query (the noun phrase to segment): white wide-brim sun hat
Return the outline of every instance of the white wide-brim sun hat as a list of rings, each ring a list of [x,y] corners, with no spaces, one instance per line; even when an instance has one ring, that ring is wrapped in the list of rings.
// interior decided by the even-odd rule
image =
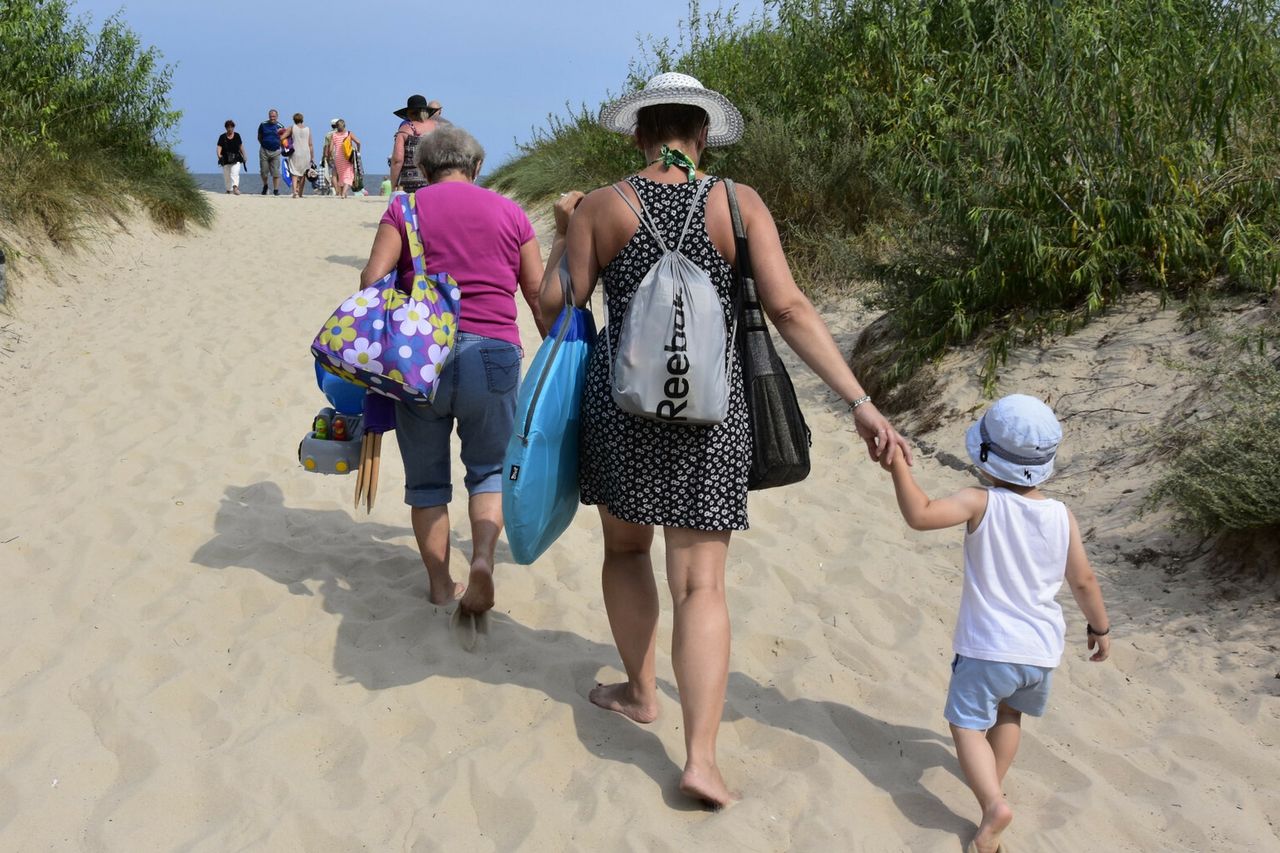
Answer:
[[[1052,476],[1057,449],[1062,439],[1062,429],[1051,408],[1039,399],[1026,395],[1017,394],[1002,397],[966,432],[966,449],[973,463],[983,472],[1000,481],[1014,485],[1031,486],[1039,485]]]
[[[630,135],[635,132],[638,111],[646,107],[664,104],[685,104],[702,108],[709,115],[708,145],[712,147],[728,146],[739,141],[743,135],[744,125],[741,113],[724,95],[706,88],[694,76],[668,71],[652,77],[643,88],[604,106],[600,112],[599,123],[608,130]]]

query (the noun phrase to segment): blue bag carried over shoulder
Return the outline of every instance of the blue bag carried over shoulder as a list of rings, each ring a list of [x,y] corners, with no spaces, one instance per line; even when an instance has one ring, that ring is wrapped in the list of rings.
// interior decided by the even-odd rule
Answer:
[[[527,565],[536,560],[565,530],[576,513],[579,497],[579,442],[581,401],[590,350],[596,334],[594,319],[589,309],[573,307],[566,266],[562,264],[560,274],[566,305],[539,349],[521,385],[517,403],[515,427],[505,455],[502,501],[507,538],[515,562]]]

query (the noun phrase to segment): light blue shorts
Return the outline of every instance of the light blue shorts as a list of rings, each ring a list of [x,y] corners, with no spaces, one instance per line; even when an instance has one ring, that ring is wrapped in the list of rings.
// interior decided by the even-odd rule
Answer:
[[[1019,712],[1033,716],[1042,716],[1047,706],[1053,669],[1049,667],[982,660],[956,655],[952,665],[952,673],[944,715],[949,722],[960,728],[985,731],[996,724],[998,706],[1002,703]]]
[[[469,495],[501,491],[501,476],[507,444],[512,432],[523,351],[512,343],[460,331],[457,336],[454,355],[444,369],[433,403],[426,405],[396,403],[396,436],[405,469],[405,503],[413,507],[432,507],[448,504],[452,497],[450,441],[455,422],[461,443],[461,459],[466,469],[464,482]]]

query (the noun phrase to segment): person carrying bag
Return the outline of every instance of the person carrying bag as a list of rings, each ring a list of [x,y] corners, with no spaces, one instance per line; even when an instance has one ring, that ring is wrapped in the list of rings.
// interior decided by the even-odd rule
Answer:
[[[337,307],[311,343],[312,354],[323,369],[400,402],[428,404],[433,400],[442,371],[454,353],[461,299],[458,284],[446,273],[427,274],[419,231],[415,195],[401,195],[395,200],[402,208],[405,237],[413,263],[412,283],[407,293],[399,287],[399,275],[394,269],[379,280],[351,295]]]
[[[678,782],[681,793],[716,809],[738,799],[717,765],[717,737],[729,678],[730,640],[726,567],[733,532],[747,529],[748,482],[769,485],[803,476],[803,464],[782,475],[772,452],[754,446],[763,438],[790,450],[807,450],[807,437],[790,389],[765,337],[764,312],[796,354],[854,409],[849,419],[875,460],[891,463],[907,446],[865,394],[821,318],[790,275],[775,223],[760,196],[745,186],[737,187],[741,242],[735,242],[727,197],[698,166],[708,147],[733,145],[743,137],[743,117],[728,98],[687,75],[668,71],[601,109],[600,125],[633,138],[644,165],[622,185],[563,195],[555,210],[557,235],[550,261],[568,255],[576,304],[583,305],[601,284],[610,313],[604,333],[621,358],[621,338],[632,303],[644,293],[650,273],[673,245],[707,275],[718,298],[729,410],[721,422],[695,424],[640,415],[625,409],[615,394],[618,369],[605,346],[594,348],[583,389],[579,464],[581,501],[598,506],[603,538],[602,584],[604,604],[626,679],[589,690],[588,699],[602,708],[645,724],[658,717],[667,701],[657,685],[659,594],[650,550],[660,527],[665,540],[665,580],[672,597],[671,663],[679,693],[686,758]],[[738,359],[731,355],[739,286],[735,262],[750,278],[749,263],[759,277],[757,295],[743,296],[752,329]],[[544,276],[540,302],[544,312],[561,310],[563,283]],[[656,227],[635,226],[640,209]],[[758,368],[748,391],[748,357]],[[666,306],[674,330],[677,307],[672,299]],[[675,359],[673,375],[685,366]]]
[[[459,299],[452,318],[408,311],[389,320],[405,324],[428,349],[450,347],[446,362],[431,361],[418,369],[419,378],[433,382],[432,402],[395,401],[395,436],[404,473],[404,497],[429,583],[427,599],[436,606],[459,602],[455,615],[480,628],[479,621],[495,605],[495,560],[503,522],[502,489],[505,452],[514,431],[523,357],[516,299],[523,294],[540,332],[545,333],[536,297],[544,268],[541,249],[527,214],[514,201],[476,184],[486,153],[474,136],[458,126],[443,126],[420,140],[415,166],[429,183],[411,194],[393,196],[377,227],[360,283],[378,295],[378,282],[392,272],[402,284],[423,278],[418,268],[448,271],[457,285],[446,295]],[[451,503],[457,509],[454,484],[460,472],[469,524],[469,564],[463,584],[451,574],[451,557],[458,549],[451,531]],[[406,211],[404,198],[417,210],[417,222]],[[414,354],[410,346],[392,355]],[[387,361],[385,347],[377,360]]]
[[[507,447],[503,481],[503,512],[512,558],[519,564],[530,565],[562,534],[576,514],[579,497],[579,439],[582,393],[590,351],[597,333],[590,309],[574,307],[566,262],[561,264],[560,274],[564,295],[564,308],[539,349],[524,380],[517,401],[515,430]]]

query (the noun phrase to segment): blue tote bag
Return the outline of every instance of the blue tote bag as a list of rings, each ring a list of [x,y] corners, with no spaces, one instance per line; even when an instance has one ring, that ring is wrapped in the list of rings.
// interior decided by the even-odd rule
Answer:
[[[565,306],[537,353],[527,374],[522,381],[517,403],[515,429],[506,450],[502,500],[507,539],[515,562],[526,565],[533,563],[565,530],[576,513],[579,497],[579,443],[581,402],[590,349],[597,331],[590,309],[573,307],[566,265],[561,265],[560,276],[565,295]]]

